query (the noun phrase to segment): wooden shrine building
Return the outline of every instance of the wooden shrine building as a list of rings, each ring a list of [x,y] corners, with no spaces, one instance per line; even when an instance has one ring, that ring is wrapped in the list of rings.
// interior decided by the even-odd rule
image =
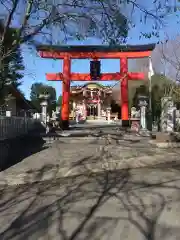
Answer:
[[[90,83],[87,83],[82,86],[71,86],[70,91],[70,95],[71,109],[75,108],[73,107],[79,107],[77,108],[82,109],[81,111],[81,115],[83,119],[99,119],[105,116],[106,114],[106,108],[110,108],[112,100],[112,86],[104,86],[101,84],[93,82],[88,82]]]

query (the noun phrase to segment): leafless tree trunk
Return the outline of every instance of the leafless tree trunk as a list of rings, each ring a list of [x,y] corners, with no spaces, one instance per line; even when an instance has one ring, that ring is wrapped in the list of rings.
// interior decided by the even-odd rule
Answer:
[[[155,56],[156,61],[159,62],[159,66],[157,65],[162,74],[166,76],[169,81],[164,90],[164,95],[167,96],[172,96],[176,101],[180,101],[180,35],[178,35],[173,38],[169,39],[164,43],[159,44],[156,49]]]

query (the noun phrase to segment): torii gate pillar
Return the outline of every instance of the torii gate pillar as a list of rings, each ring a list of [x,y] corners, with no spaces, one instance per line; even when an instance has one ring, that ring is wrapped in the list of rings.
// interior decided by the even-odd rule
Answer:
[[[70,86],[71,68],[71,60],[69,56],[68,55],[64,57],[63,64],[63,73],[62,90],[62,99],[61,116],[61,121],[62,129],[68,129],[69,125],[69,109],[70,91]]]
[[[124,75],[121,81],[121,100],[120,98],[121,106],[121,112],[122,126],[127,127],[129,126],[129,119],[128,102],[128,70],[128,62],[127,58],[121,58],[120,61],[120,65],[121,73]]]

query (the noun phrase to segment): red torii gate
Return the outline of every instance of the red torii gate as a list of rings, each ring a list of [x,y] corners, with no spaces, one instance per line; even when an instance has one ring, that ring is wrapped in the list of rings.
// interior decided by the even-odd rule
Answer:
[[[94,60],[105,59],[120,59],[120,72],[114,73],[107,73],[101,74],[101,78],[96,80],[101,81],[121,81],[121,117],[123,126],[127,126],[129,123],[128,98],[128,80],[144,80],[144,73],[138,72],[128,72],[128,58],[139,58],[150,57],[151,53],[155,47],[155,44],[148,44],[146,45],[133,45],[115,46],[111,47],[107,46],[58,46],[40,45],[36,47],[39,54],[42,58],[63,59],[63,73],[47,73],[46,76],[47,80],[52,81],[62,81],[62,104],[61,113],[62,125],[63,129],[67,129],[69,126],[69,110],[70,88],[70,81],[91,81],[91,77],[89,73],[84,74],[76,73],[71,73],[71,59],[90,59]]]

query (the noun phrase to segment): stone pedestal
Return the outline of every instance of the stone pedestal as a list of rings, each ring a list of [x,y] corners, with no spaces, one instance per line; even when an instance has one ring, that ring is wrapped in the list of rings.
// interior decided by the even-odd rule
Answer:
[[[60,126],[62,130],[68,130],[69,128],[69,121],[67,120],[61,120]]]
[[[130,119],[131,123],[131,130],[134,132],[139,132],[140,126],[140,119],[138,118],[132,118]]]
[[[122,120],[122,127],[126,128],[130,127],[130,120]]]
[[[152,140],[149,141],[152,145],[157,147],[160,148],[164,149],[171,148],[171,149],[174,148],[179,148],[180,146],[180,136],[176,133],[171,133],[160,132],[156,133],[153,137]]]

